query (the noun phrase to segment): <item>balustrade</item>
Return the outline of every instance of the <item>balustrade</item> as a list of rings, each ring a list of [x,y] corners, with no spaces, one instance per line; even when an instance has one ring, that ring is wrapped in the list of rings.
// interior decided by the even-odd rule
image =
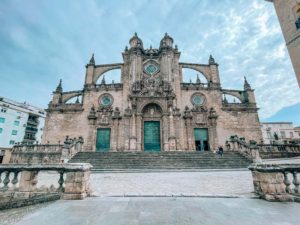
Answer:
[[[249,168],[252,172],[254,187],[256,193],[263,198],[267,200],[274,201],[300,201],[300,178],[299,180],[300,172],[300,164],[252,164]]]
[[[9,191],[16,192],[14,191],[27,192],[36,192],[40,191],[37,187],[38,179],[38,175],[40,171],[55,171],[59,174],[58,184],[58,188],[54,191],[61,193],[64,199],[81,199],[87,196],[89,192],[89,181],[91,165],[86,163],[75,163],[71,164],[39,164],[35,165],[27,164],[12,164],[0,165],[0,193]],[[21,175],[19,179],[19,174]]]

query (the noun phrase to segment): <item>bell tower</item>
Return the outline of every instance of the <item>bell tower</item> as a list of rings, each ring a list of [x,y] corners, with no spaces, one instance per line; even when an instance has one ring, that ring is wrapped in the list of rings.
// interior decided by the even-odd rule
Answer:
[[[296,75],[298,82],[300,88],[300,0],[265,0],[273,3],[276,11],[281,27],[286,43],[289,53]]]

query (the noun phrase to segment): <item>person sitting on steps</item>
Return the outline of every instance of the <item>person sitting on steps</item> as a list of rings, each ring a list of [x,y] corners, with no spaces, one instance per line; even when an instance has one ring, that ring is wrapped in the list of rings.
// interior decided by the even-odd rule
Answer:
[[[217,153],[221,156],[222,156],[224,151],[222,146],[219,146],[218,148],[218,152]]]

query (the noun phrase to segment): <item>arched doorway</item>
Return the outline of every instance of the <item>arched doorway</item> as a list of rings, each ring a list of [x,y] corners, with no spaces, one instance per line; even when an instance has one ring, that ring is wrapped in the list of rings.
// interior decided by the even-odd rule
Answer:
[[[154,103],[150,103],[144,107],[142,111],[143,123],[142,129],[143,143],[143,147],[144,151],[152,151],[156,152],[161,151],[161,140],[162,134],[161,130],[162,126],[162,110],[160,106]]]

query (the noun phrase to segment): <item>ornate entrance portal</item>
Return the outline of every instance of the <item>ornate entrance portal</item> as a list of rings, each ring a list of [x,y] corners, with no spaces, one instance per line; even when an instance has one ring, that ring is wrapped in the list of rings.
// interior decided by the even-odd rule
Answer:
[[[144,124],[144,151],[159,151],[161,150],[160,133],[160,122],[158,121],[145,121]]]
[[[111,131],[110,128],[102,128],[97,130],[96,150],[96,151],[107,152],[110,150],[110,135]]]
[[[195,142],[196,150],[199,151],[207,151],[209,150],[209,146],[208,129],[206,128],[195,128],[194,131]]]
[[[150,103],[144,107],[142,111],[143,123],[142,134],[143,132],[143,147],[144,151],[161,151],[161,129],[162,115],[162,111],[161,107],[157,104],[153,103]]]

